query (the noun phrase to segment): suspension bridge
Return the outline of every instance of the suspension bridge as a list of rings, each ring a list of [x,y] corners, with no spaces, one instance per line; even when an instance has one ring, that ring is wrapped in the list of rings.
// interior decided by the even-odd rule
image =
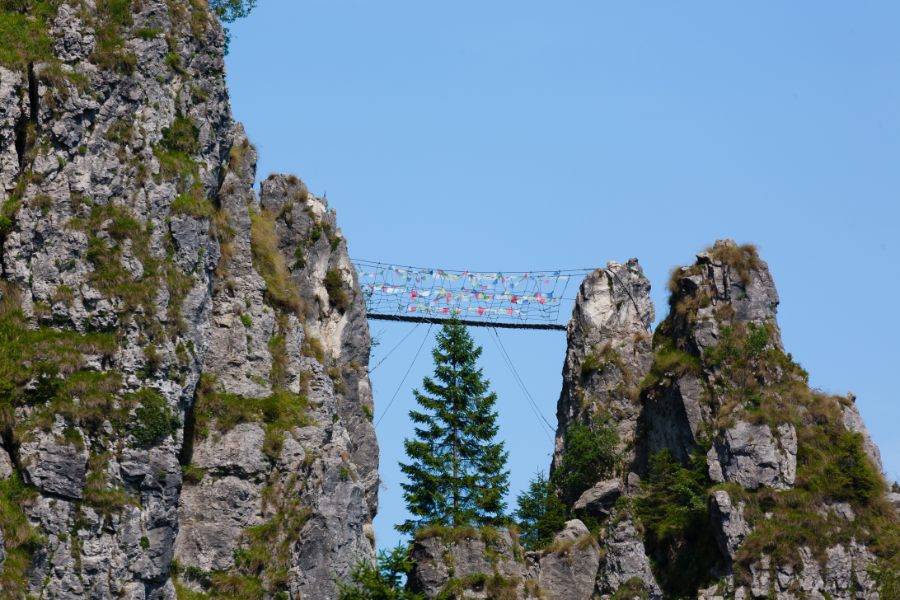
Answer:
[[[357,279],[365,299],[368,319],[417,324],[368,371],[373,372],[380,366],[424,323],[428,328],[400,382],[380,416],[375,421],[376,428],[393,405],[429,337],[433,325],[452,320],[467,326],[491,328],[495,345],[547,439],[551,442],[556,428],[542,412],[537,401],[530,392],[501,339],[497,329],[564,330],[575,300],[575,295],[582,280],[592,269],[503,272],[483,272],[417,267],[354,259]]]
[[[513,272],[479,272],[417,267],[362,260],[354,260],[358,280],[365,299],[369,319],[435,324],[452,319],[468,326],[522,329],[565,330],[566,322],[560,322],[560,314],[567,322],[579,284],[592,269]]]

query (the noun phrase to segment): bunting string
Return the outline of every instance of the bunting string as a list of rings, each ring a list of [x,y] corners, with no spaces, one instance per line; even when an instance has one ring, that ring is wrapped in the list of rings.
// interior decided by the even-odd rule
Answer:
[[[571,281],[577,286],[590,269],[519,272],[481,272],[412,267],[359,260],[353,262],[356,268],[358,281],[365,297],[368,312],[383,315],[396,315],[483,320],[487,322],[532,323],[558,323],[561,306],[572,300],[565,295]]]

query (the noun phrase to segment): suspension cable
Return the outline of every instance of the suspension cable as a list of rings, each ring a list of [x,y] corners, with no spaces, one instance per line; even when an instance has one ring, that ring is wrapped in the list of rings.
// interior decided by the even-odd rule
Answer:
[[[516,369],[513,362],[501,340],[496,328],[492,328],[495,338],[495,342],[500,350],[502,357],[513,375],[514,379],[522,391],[532,411],[537,419],[542,431],[551,442],[552,440],[550,433],[554,431],[553,427],[545,417]]]
[[[421,323],[416,323],[415,327],[404,336],[377,364],[368,371],[370,374],[376,370],[380,365],[384,363],[386,359],[410,337],[415,331]]]
[[[390,409],[397,397],[403,385],[404,384],[429,336],[433,324],[430,324],[428,329],[410,364],[405,373],[387,406],[384,411],[375,423],[375,428],[377,428],[381,421]]]

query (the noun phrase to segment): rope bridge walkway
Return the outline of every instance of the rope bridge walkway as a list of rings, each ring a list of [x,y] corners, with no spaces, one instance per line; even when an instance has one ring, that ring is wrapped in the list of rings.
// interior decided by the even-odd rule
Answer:
[[[567,320],[579,283],[592,269],[515,272],[477,272],[403,266],[363,260],[354,260],[359,283],[365,298],[368,317],[372,319],[434,324],[453,319],[468,326],[527,329],[565,330],[566,324],[560,321],[560,312]],[[571,283],[570,296],[565,296]]]

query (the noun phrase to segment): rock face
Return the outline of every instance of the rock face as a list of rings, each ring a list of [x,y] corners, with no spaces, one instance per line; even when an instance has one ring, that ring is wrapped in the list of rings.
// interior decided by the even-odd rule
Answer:
[[[601,597],[801,598],[874,598],[898,582],[898,516],[881,475],[880,458],[850,397],[829,396],[809,388],[806,373],[784,352],[776,317],[778,296],[767,267],[754,248],[724,240],[698,255],[696,263],[673,272],[669,315],[656,329],[651,350],[642,331],[643,315],[652,315],[647,285],[632,261],[625,276],[604,280],[600,271],[585,280],[569,328],[569,344],[558,411],[560,422],[552,468],[564,467],[567,430],[576,422],[589,423],[594,415],[608,415],[616,421],[622,466],[606,472],[571,502],[570,512],[596,521],[601,554],[595,589]],[[612,301],[616,284],[622,301]],[[587,348],[600,349],[595,360]]]
[[[331,598],[354,563],[374,557],[371,521],[377,509],[378,449],[370,419],[373,403],[367,373],[369,338],[363,302],[334,213],[294,176],[272,176],[254,193],[256,153],[231,115],[224,79],[223,32],[204,2],[144,0],[121,12],[110,2],[63,1],[35,16],[3,11],[34,44],[21,44],[0,67],[0,304],[2,392],[0,396],[0,538],[3,597],[171,598],[190,590],[244,597]]]
[[[413,544],[411,555],[415,568],[410,578],[410,588],[429,599],[449,597],[460,598],[509,598],[559,600],[589,600],[592,596],[595,578],[600,558],[599,548],[588,530],[580,520],[575,519],[567,522],[548,548],[539,552],[525,552],[508,530],[482,529],[439,531],[433,534],[422,533]]]
[[[566,431],[571,423],[588,421],[604,410],[616,419],[622,450],[628,452],[633,446],[639,413],[638,388],[652,361],[651,340],[648,329],[654,318],[654,309],[649,297],[650,285],[637,261],[633,259],[624,264],[610,262],[605,269],[598,269],[586,277],[579,290],[573,314],[567,329],[567,351],[563,371],[563,387],[557,409],[558,426],[553,462],[557,464],[565,450]],[[590,389],[590,395],[583,392]]]

